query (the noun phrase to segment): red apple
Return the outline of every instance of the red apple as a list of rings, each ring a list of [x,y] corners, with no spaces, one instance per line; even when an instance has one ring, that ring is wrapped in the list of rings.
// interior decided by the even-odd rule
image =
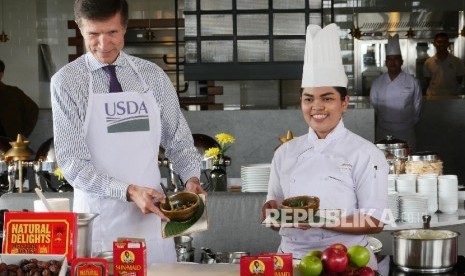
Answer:
[[[349,260],[347,254],[342,250],[337,248],[331,247],[329,247],[323,251],[321,259],[322,261],[325,272],[333,272],[338,273],[343,272],[346,268],[349,262]]]
[[[363,276],[375,276],[375,273],[372,268],[368,267],[363,267],[357,270],[358,275]]]
[[[340,243],[335,243],[331,245],[330,246],[330,247],[339,249],[345,252],[346,254],[348,249],[344,244]]]

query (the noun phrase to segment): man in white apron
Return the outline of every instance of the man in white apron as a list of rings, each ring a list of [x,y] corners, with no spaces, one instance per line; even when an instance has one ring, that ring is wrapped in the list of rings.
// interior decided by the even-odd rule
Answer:
[[[307,32],[302,85],[301,106],[305,121],[309,126],[309,133],[293,139],[283,144],[276,151],[273,159],[266,202],[263,207],[264,217],[267,209],[277,209],[285,198],[303,195],[317,196],[320,200],[320,210],[329,209],[342,209],[344,217],[339,225],[324,225],[317,227],[280,228],[279,232],[282,237],[279,252],[292,253],[294,258],[301,258],[312,250],[323,250],[335,243],[341,243],[348,247],[357,244],[368,246],[366,234],[381,232],[384,225],[383,212],[387,207],[387,182],[388,166],[383,153],[372,143],[346,129],[342,121],[342,116],[348,107],[347,80],[342,63],[339,42],[338,27],[333,23],[323,29],[316,25],[308,25]],[[376,260],[373,253],[368,266],[377,269]],[[358,223],[357,218],[362,218],[373,223],[373,225]]]
[[[164,147],[177,172],[186,183],[186,190],[203,193],[199,183],[200,167],[200,157],[193,143],[192,135],[180,110],[177,95],[168,78],[160,68],[154,64],[122,53],[128,17],[128,7],[125,0],[76,0],[75,5],[76,20],[83,36],[88,53],[62,68],[52,79],[52,107],[54,119],[54,140],[58,164],[66,178],[74,187],[74,212],[99,214],[93,222],[92,255],[112,250],[112,243],[119,237],[145,238],[147,245],[147,263],[177,261],[173,239],[163,239],[161,233],[161,219],[167,220],[155,202],[163,202],[164,198],[160,184],[160,173],[158,167],[158,152],[160,144]],[[114,73],[109,70],[107,65],[113,65]]]

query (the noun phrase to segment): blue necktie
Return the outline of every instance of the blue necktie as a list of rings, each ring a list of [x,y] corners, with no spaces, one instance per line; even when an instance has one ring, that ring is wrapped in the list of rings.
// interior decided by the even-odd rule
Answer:
[[[117,92],[121,92],[123,91],[121,86],[116,76],[115,67],[117,66],[113,65],[103,66],[104,71],[107,73],[110,78],[110,86],[109,91],[110,93]]]

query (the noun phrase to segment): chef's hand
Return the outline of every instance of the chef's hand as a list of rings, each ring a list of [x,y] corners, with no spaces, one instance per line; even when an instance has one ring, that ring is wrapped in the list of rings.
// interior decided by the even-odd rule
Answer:
[[[170,221],[162,212],[159,207],[154,204],[154,200],[163,203],[165,202],[165,198],[164,194],[158,192],[154,189],[140,186],[133,184],[129,184],[127,191],[127,198],[129,202],[134,202],[141,211],[145,214],[150,213],[154,213],[160,217],[164,221]]]
[[[185,186],[185,190],[191,192],[198,194],[204,194],[206,197],[207,193],[202,187],[201,187],[199,179],[196,177],[192,177],[187,181]]]
[[[278,209],[278,205],[276,201],[277,200],[269,200],[271,201],[267,201],[262,207],[262,221],[266,218],[267,214],[267,210],[276,209],[274,210]],[[271,229],[275,231],[279,231],[280,227],[272,226],[270,226]]]

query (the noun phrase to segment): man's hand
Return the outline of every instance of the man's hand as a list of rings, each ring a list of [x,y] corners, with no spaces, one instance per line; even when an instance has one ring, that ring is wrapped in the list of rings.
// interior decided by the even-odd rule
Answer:
[[[150,213],[154,213],[160,217],[164,221],[170,221],[162,212],[159,207],[154,204],[154,200],[163,203],[165,202],[165,198],[164,194],[162,194],[151,188],[143,187],[133,184],[128,186],[127,194],[127,198],[129,202],[134,202],[141,211],[145,214]]]
[[[201,187],[199,179],[196,177],[191,177],[186,183],[185,187],[185,191],[194,192],[192,193],[201,194],[207,195],[207,192]]]

